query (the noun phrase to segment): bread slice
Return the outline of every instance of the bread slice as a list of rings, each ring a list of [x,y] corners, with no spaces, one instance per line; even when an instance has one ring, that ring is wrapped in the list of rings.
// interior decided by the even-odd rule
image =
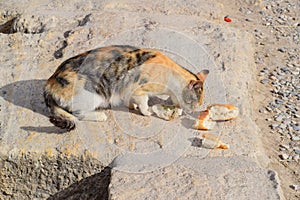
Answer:
[[[209,113],[210,118],[215,121],[226,121],[231,120],[237,118],[237,117],[239,113],[239,109],[233,105],[229,104],[214,104],[208,107]]]
[[[239,112],[238,108],[230,104],[213,104],[206,109],[208,110],[202,111],[200,112],[199,116],[195,121],[193,128],[200,130],[208,130],[213,129],[216,124],[215,120],[216,121],[226,121],[234,119],[238,116]]]
[[[158,104],[152,106],[152,110],[157,116],[158,117],[164,119],[168,121],[177,118],[182,115],[182,109],[178,108],[174,106]]]
[[[205,148],[214,149],[214,148],[229,149],[229,146],[227,144],[223,143],[222,142],[222,141],[213,134],[206,133],[202,135],[203,141],[202,139],[202,144],[201,146]]]
[[[197,120],[196,118],[194,125],[193,124],[193,128],[200,130],[209,130],[214,128],[216,124],[216,122],[212,120],[211,121],[210,115],[208,110],[204,110],[206,111],[201,111],[199,116]]]

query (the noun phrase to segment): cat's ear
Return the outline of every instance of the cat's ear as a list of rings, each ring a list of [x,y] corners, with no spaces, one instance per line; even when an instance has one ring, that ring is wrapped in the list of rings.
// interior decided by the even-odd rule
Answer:
[[[193,89],[197,89],[198,88],[203,87],[203,81],[201,80],[191,80],[188,86],[190,90]]]
[[[197,74],[197,76],[203,83],[207,77],[209,73],[209,70],[203,70]]]

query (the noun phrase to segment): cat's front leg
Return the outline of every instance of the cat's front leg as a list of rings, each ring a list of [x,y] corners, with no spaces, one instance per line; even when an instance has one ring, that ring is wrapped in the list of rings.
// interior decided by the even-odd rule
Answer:
[[[107,118],[106,114],[102,111],[82,111],[78,113],[73,113],[80,119],[78,120],[87,121],[91,121],[102,122],[107,120]]]
[[[136,104],[142,114],[146,116],[149,116],[153,113],[149,111],[148,101],[149,99],[148,95],[143,95],[141,96],[133,96],[132,98],[135,103],[133,103],[133,105]]]

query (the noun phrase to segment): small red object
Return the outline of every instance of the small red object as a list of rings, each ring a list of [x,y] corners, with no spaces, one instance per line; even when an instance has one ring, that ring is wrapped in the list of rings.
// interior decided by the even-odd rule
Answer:
[[[225,22],[231,22],[232,20],[228,17],[230,16],[225,16],[224,19]]]

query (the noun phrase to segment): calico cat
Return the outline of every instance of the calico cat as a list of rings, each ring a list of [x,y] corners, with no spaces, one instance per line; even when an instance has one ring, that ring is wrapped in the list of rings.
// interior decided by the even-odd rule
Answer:
[[[123,103],[130,108],[138,108],[142,114],[147,116],[152,114],[151,110],[148,105],[149,96],[168,95],[171,99],[173,104],[184,109],[189,112],[200,106],[203,99],[203,84],[209,72],[208,70],[202,70],[199,74],[194,74],[180,66],[158,50],[148,49],[141,49],[131,46],[108,46],[89,51],[68,59],[62,63],[48,80],[44,89],[44,95],[45,101],[50,113],[50,122],[59,127],[65,129],[70,130],[74,129],[77,120],[100,121],[105,121],[107,118],[102,109],[118,106]]]

